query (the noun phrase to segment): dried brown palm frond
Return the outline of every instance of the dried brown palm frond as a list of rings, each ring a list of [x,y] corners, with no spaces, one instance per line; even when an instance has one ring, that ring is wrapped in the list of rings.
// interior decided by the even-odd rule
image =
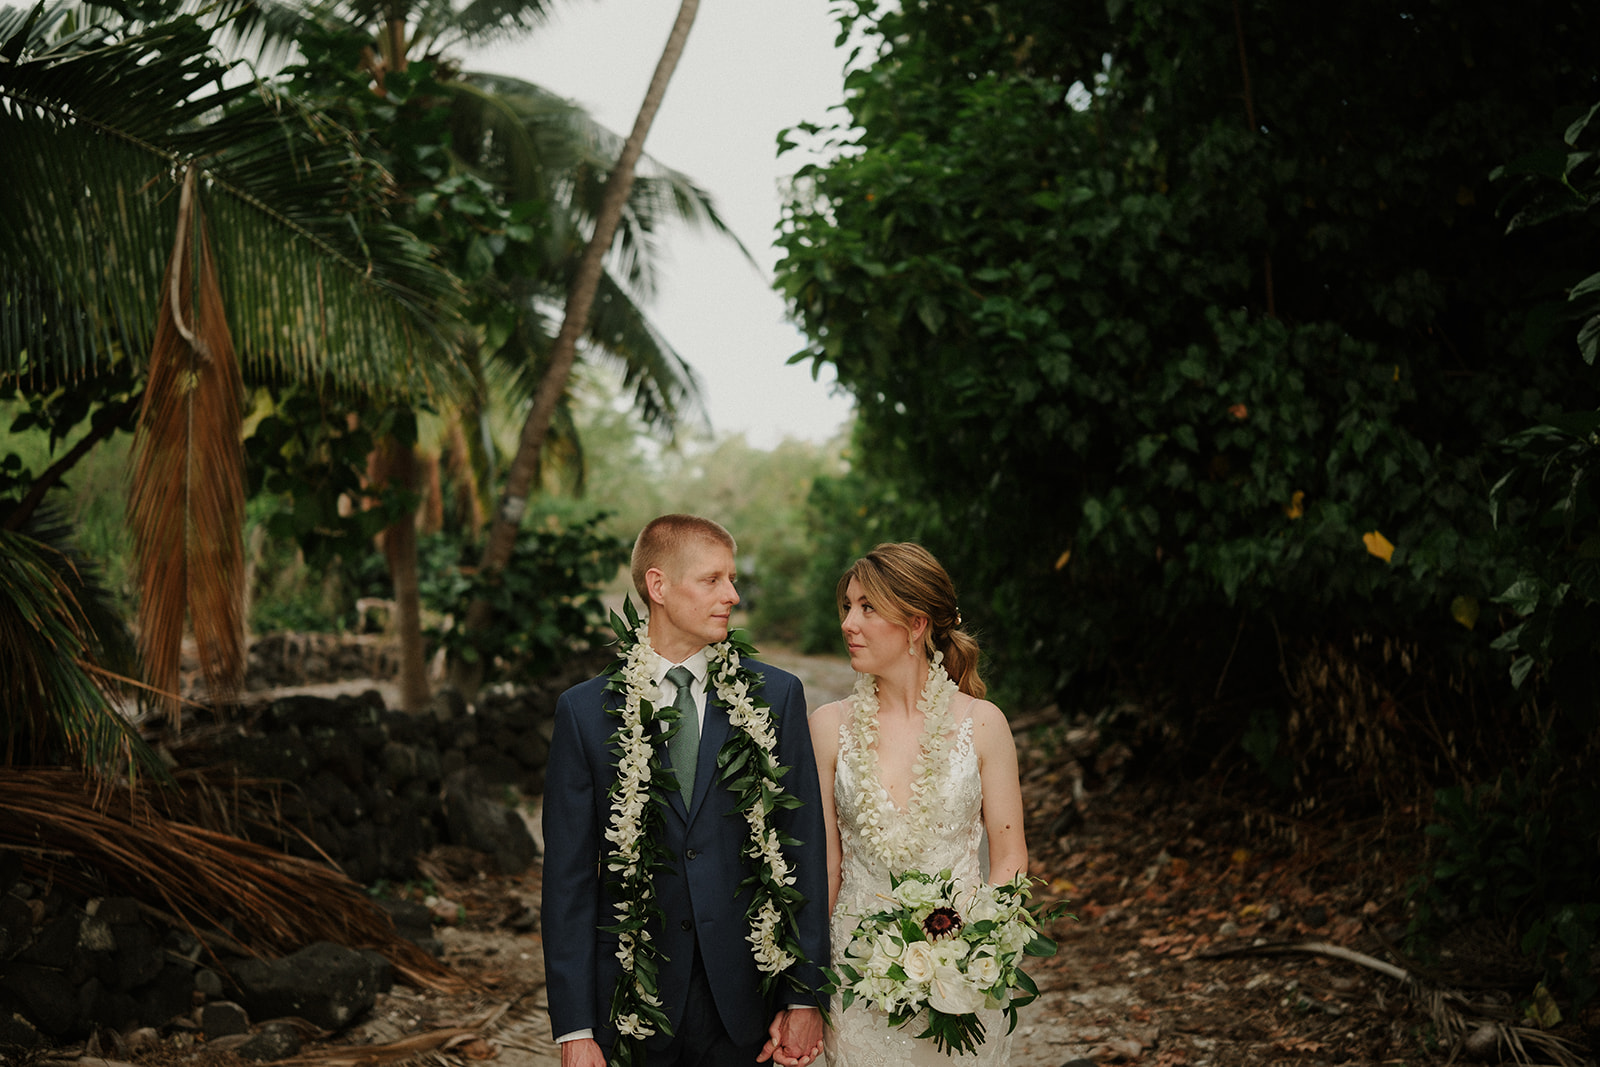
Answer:
[[[469,983],[397,933],[389,916],[352,881],[338,871],[237,838],[168,818],[143,793],[136,795],[124,787],[92,782],[76,771],[34,768],[25,773],[0,769],[0,851],[17,854],[28,871],[86,892],[110,892],[131,897],[185,925],[204,946],[279,956],[320,940],[377,951],[389,960],[400,978],[418,988],[455,992],[469,988]]]
[[[377,1067],[409,1061],[428,1054],[449,1051],[484,1041],[478,1031],[472,1028],[454,1027],[430,1031],[381,1045],[317,1049],[276,1061],[282,1067]]]
[[[245,674],[243,573],[244,461],[242,446],[242,386],[205,219],[196,190],[196,171],[191,167],[183,180],[177,231],[164,282],[136,439],[136,460],[129,515],[140,563],[139,641],[150,684],[167,693],[176,693],[185,614],[192,620],[200,662],[213,698],[238,692]],[[160,703],[175,728],[182,722],[174,699],[167,697]]]

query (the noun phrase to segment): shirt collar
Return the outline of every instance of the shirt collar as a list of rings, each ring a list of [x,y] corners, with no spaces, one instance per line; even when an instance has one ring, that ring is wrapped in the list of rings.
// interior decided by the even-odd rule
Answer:
[[[693,674],[695,681],[703,687],[709,671],[709,661],[707,649],[702,647],[680,664],[675,664],[668,661],[658,653],[656,657],[654,680],[658,686],[663,685],[667,672],[674,666],[684,666]]]

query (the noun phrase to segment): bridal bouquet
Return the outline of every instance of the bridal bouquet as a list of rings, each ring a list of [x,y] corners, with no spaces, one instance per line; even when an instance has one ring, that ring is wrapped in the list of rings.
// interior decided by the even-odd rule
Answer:
[[[830,972],[827,992],[839,994],[841,1009],[860,999],[885,1013],[891,1026],[903,1026],[925,1011],[928,1026],[917,1038],[934,1037],[936,1048],[950,1055],[968,1052],[984,1039],[985,1028],[975,1012],[982,1009],[1003,1009],[1013,1030],[1018,1008],[1037,998],[1036,984],[1018,967],[1023,956],[1053,956],[1057,944],[1039,931],[1037,916],[1027,905],[1031,882],[1024,873],[1001,885],[959,886],[947,870],[935,876],[913,870],[892,878],[885,910],[861,918],[843,957]]]

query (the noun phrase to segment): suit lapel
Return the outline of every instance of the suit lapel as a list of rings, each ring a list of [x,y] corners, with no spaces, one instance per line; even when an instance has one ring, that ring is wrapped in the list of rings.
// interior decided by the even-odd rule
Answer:
[[[731,728],[727,710],[713,690],[707,693],[706,707],[698,752],[693,801],[689,808],[688,817],[691,822],[703,802],[718,773],[717,757],[727,739]]]

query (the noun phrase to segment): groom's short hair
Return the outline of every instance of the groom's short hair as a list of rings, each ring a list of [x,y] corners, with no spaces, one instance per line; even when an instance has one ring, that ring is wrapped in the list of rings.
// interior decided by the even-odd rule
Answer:
[[[650,599],[645,579],[647,572],[654,567],[670,574],[689,544],[708,543],[723,547],[736,554],[737,545],[733,537],[724,527],[712,520],[688,514],[667,514],[651,520],[638,535],[632,552],[631,575],[635,588],[648,608]]]

